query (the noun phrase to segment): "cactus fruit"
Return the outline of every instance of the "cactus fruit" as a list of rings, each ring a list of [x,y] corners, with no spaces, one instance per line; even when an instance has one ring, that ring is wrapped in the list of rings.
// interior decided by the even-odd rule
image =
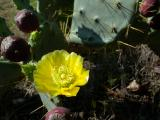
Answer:
[[[62,107],[55,107],[55,108],[51,110],[46,114],[45,119],[46,120],[68,120],[69,118],[69,116],[70,110],[66,108]]]
[[[159,6],[159,1],[157,0],[144,0],[140,3],[139,10],[140,14],[146,17],[150,17],[154,15],[158,12]]]
[[[115,40],[115,39],[121,30],[126,27],[130,23],[131,19],[134,14],[134,6],[137,2],[134,0],[127,0],[129,1],[123,0],[86,0],[75,0],[74,7],[74,11],[72,21],[71,33],[68,39],[69,42],[79,43],[81,44],[93,46],[104,45],[109,43]]]
[[[13,36],[9,36],[5,38],[4,38],[1,43],[1,55],[5,57],[7,59],[11,61],[19,62],[20,61],[28,61],[30,58],[30,47],[27,42],[23,39],[19,37]]]
[[[39,27],[39,22],[37,17],[32,11],[25,9],[24,9],[20,11],[16,14],[15,19],[16,24],[20,31],[21,30],[22,32],[29,33],[38,29]]]

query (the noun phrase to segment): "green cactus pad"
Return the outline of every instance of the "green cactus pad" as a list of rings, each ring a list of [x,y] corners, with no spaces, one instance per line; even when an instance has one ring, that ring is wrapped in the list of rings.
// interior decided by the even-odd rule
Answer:
[[[74,11],[72,20],[71,33],[68,39],[69,43],[70,42],[78,43],[91,46],[95,46],[104,45],[114,41],[114,40],[123,28],[127,27],[128,23],[129,24],[134,13],[134,6],[137,2],[134,0],[75,0],[74,7]]]
[[[12,84],[12,82],[16,82],[16,81],[20,80],[20,79],[22,76],[23,75],[21,70],[21,66],[19,64],[6,61],[0,61],[0,83],[1,87],[6,86],[4,85]]]
[[[30,0],[13,0],[13,1],[16,6],[18,10],[27,9],[33,10],[33,8],[30,4]]]
[[[49,111],[54,108],[56,107],[55,103],[50,100],[52,99],[48,97],[50,96],[46,95],[48,94],[42,93],[39,92],[40,97],[42,102],[43,102],[43,104],[46,108],[48,111]]]
[[[47,54],[47,53],[57,49],[65,49],[67,45],[67,42],[66,42],[61,30],[59,29],[57,24],[55,23],[57,22],[53,22],[49,23],[47,22],[45,23],[40,26],[40,30],[38,31],[32,32],[29,38],[29,43],[31,46],[32,47],[33,59],[37,61],[38,60],[45,54]]]
[[[12,35],[13,34],[9,29],[4,18],[0,17],[0,35],[1,37],[5,37],[9,35]]]
[[[19,64],[11,62],[0,60],[0,99],[4,93],[10,88],[13,88],[15,84],[21,80],[22,80],[23,76],[23,74],[21,70],[21,66]]]

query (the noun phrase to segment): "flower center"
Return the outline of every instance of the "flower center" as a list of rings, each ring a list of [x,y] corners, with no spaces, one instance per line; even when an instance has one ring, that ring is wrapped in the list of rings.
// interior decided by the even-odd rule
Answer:
[[[61,66],[56,66],[53,68],[52,77],[56,84],[60,87],[68,87],[74,82],[74,78],[75,78],[72,72],[68,67],[64,65],[59,65]]]

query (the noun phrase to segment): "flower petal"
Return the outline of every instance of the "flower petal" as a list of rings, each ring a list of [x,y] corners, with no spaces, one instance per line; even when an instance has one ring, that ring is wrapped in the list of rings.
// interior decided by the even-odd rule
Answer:
[[[83,66],[83,58],[75,53],[73,52],[72,52],[69,57],[68,61],[68,65],[70,68],[70,70],[71,68],[73,72],[77,74],[81,74],[81,73]]]
[[[76,96],[80,88],[79,86],[85,85],[88,81],[89,75],[89,70],[84,69],[83,66],[83,58],[79,55],[73,52],[70,55],[67,51],[63,50],[56,50],[56,51],[49,53],[43,56],[39,62],[37,64],[36,69],[33,74],[35,85],[37,90],[41,92],[45,92],[50,94],[51,96],[64,95],[68,97],[75,96]]]
[[[81,75],[78,77],[77,78],[75,81],[70,87],[81,86],[85,85],[88,81],[89,77],[89,70],[84,70],[86,71],[83,71]]]
[[[65,95],[67,97],[76,96],[78,92],[80,89],[80,87],[75,87],[71,89],[63,89],[62,87],[61,91],[61,95]]]
[[[48,54],[48,57],[49,55],[51,59],[52,57],[52,63],[50,64],[55,65],[57,66],[62,64],[66,64],[67,59],[66,59],[68,55],[69,57],[69,53],[67,51],[63,50],[57,50],[52,53]]]
[[[89,70],[84,70],[86,71],[83,71],[79,79],[77,80],[76,81],[77,86],[81,86],[85,85],[88,81],[89,77]]]

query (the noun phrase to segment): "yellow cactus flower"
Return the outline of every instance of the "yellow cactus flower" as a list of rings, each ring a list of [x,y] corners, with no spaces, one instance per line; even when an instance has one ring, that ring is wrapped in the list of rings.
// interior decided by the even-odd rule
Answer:
[[[52,96],[64,95],[68,97],[75,96],[76,96],[81,86],[85,85],[88,81],[89,75],[89,70],[87,70],[84,68],[83,67],[83,58],[79,55],[73,52],[69,54],[67,51],[63,50],[56,50],[56,51],[49,53],[43,56],[41,60],[37,63],[36,70],[35,70],[33,75],[36,89],[40,92],[44,92],[49,94]]]

